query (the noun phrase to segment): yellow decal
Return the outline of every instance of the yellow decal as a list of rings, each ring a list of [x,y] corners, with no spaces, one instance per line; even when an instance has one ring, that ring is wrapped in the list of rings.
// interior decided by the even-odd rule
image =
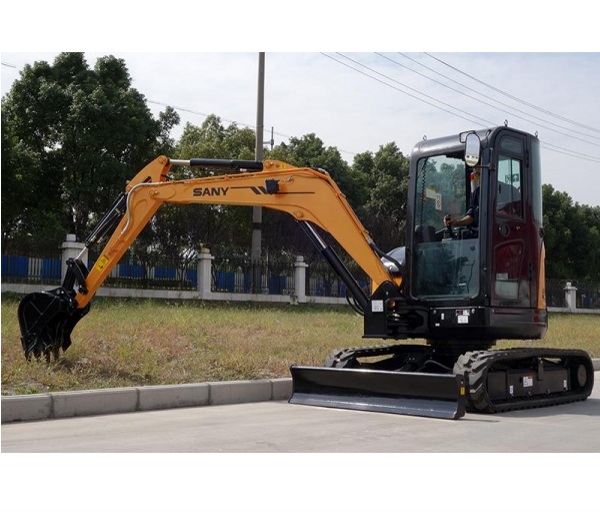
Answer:
[[[465,395],[465,387],[460,387],[460,395],[463,396]]]
[[[103,256],[99,258],[95,266],[98,271],[102,271],[106,266],[109,262],[109,261],[108,257],[107,257],[103,255]]]

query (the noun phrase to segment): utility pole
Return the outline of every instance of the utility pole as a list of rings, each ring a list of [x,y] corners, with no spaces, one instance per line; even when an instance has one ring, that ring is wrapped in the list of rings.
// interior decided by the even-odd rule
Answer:
[[[253,224],[252,231],[251,253],[252,273],[252,293],[260,293],[261,289],[261,268],[262,238],[262,207],[254,206],[252,213]],[[255,161],[263,161],[264,105],[264,85],[265,63],[265,53],[260,51],[259,56],[258,79],[257,114],[256,131],[255,154]]]

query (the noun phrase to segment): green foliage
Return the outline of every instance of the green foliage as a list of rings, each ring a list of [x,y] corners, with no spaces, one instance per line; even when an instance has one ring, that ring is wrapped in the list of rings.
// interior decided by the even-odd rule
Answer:
[[[342,157],[338,149],[334,147],[325,147],[323,141],[314,134],[308,134],[301,138],[291,137],[288,144],[283,143],[274,148],[269,154],[270,158],[287,162],[296,166],[323,169],[329,174],[346,196],[351,206],[358,207],[363,201],[361,197],[362,188],[357,182],[354,172]]]
[[[544,222],[546,254],[546,273],[548,277],[560,279],[571,278],[600,282],[600,207],[591,207],[574,203],[568,193],[555,191],[552,185],[544,184],[543,189]]]
[[[365,202],[360,211],[360,216],[368,229],[372,230],[374,240],[383,250],[390,250],[404,243],[406,216],[406,207],[408,195],[408,173],[409,159],[401,153],[394,142],[381,146],[376,153],[366,152],[356,156],[354,162],[355,178],[362,180]]]
[[[183,133],[177,145],[177,153],[180,157],[187,158],[197,157],[202,158],[221,158],[254,159],[255,155],[255,134],[253,130],[245,128],[240,129],[235,123],[225,127],[222,123],[220,118],[215,115],[209,115],[201,125],[197,127],[187,122]]]
[[[11,241],[13,249],[27,249],[32,241],[38,254],[43,250],[42,237],[50,238],[56,247],[67,233],[73,233],[82,240],[112,203],[131,175],[172,144],[168,137],[171,128],[178,123],[178,115],[170,108],[157,121],[153,118],[143,95],[133,88],[124,61],[111,56],[100,58],[93,69],[89,68],[82,53],[61,53],[52,65],[42,61],[26,67],[2,102],[2,131],[3,181],[6,156],[10,196],[21,195],[19,204],[7,205],[8,215],[3,217],[3,239]]]
[[[2,115],[2,210],[1,214],[2,232],[2,253],[24,254],[36,247],[39,251],[55,253],[59,245],[64,239],[64,233],[53,203],[60,197],[58,179],[44,177],[39,151],[34,150],[16,136],[14,130],[15,123],[3,106]]]

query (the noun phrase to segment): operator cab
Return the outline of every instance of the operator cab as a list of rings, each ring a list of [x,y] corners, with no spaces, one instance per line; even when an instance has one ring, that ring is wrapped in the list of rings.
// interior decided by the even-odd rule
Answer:
[[[411,291],[414,298],[431,301],[463,299],[471,299],[480,294],[480,282],[478,274],[480,260],[479,221],[479,192],[473,169],[474,165],[469,166],[465,158],[465,148],[457,151],[448,150],[421,157],[416,162],[416,174],[414,186],[413,243],[413,272]],[[467,226],[444,227],[444,216],[462,216],[467,214],[471,205],[474,220]],[[479,160],[478,151],[476,155],[470,154],[472,164]]]
[[[416,145],[411,156],[407,244],[404,272],[404,295],[409,302],[429,308],[432,314],[442,309],[450,310],[445,316],[458,316],[465,309],[478,316],[470,319],[468,324],[484,326],[491,336],[510,339],[513,328],[515,337],[541,337],[546,328],[543,265],[544,261],[539,154],[539,140],[532,135],[506,127],[468,132],[450,137],[422,141]],[[476,219],[465,226],[446,227],[443,222],[446,214],[458,219],[469,213],[476,195]],[[476,166],[481,178],[473,175]],[[437,322],[429,325],[433,331]]]

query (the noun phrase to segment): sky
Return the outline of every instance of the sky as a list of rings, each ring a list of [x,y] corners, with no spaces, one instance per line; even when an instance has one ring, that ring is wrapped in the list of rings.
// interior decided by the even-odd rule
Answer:
[[[569,194],[575,202],[595,206],[600,204],[600,106],[596,93],[600,92],[600,53],[568,52],[405,52],[401,47],[395,51],[349,52],[265,52],[264,141],[271,140],[271,128],[275,144],[313,132],[328,146],[336,147],[350,165],[355,154],[367,151],[376,152],[380,146],[393,142],[407,155],[423,136],[430,138],[504,124],[537,134],[542,142],[543,182]],[[177,108],[183,124],[172,134],[178,138],[186,122],[199,126],[208,114],[217,114],[226,125],[232,123],[255,128],[257,115],[258,52],[118,52],[108,50],[85,53],[89,66],[93,67],[97,58],[111,54],[124,60],[131,76],[133,86],[143,94],[155,116],[168,105]],[[42,60],[52,63],[57,52],[2,52],[1,85],[4,97],[24,66]]]

